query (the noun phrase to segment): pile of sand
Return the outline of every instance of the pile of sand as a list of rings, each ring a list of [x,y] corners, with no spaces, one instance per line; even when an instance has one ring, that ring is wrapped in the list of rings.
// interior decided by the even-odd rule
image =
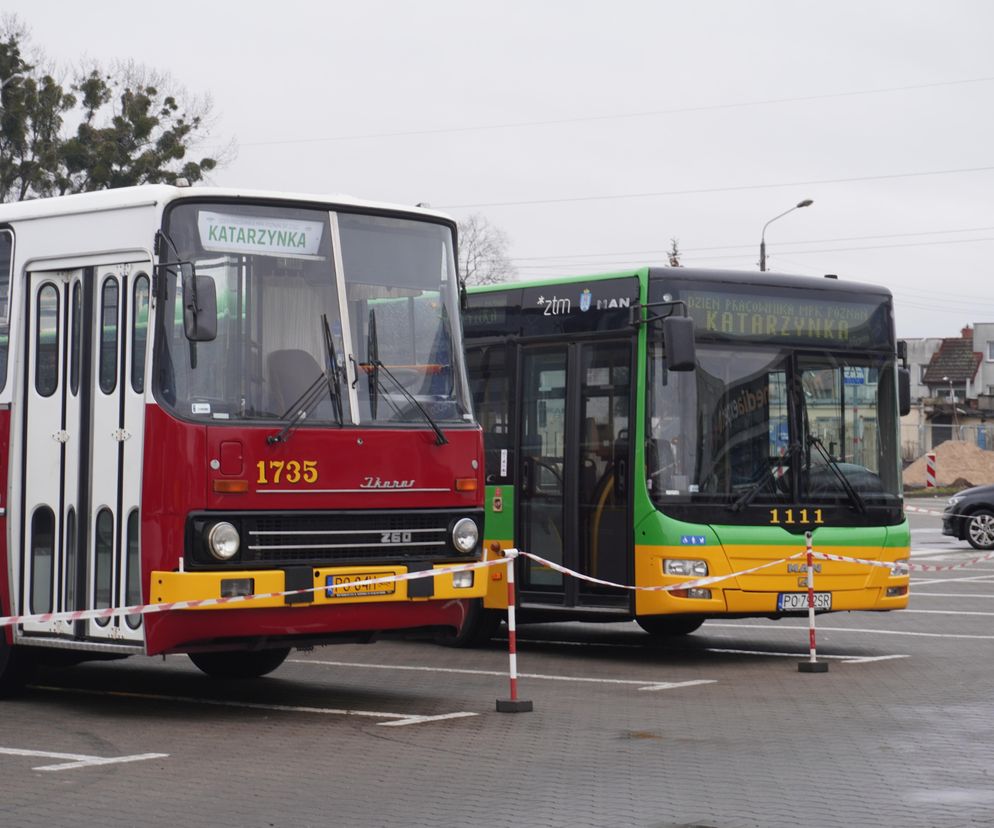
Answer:
[[[994,452],[981,449],[976,444],[953,440],[947,440],[934,448],[936,459],[936,486],[967,485],[982,485],[994,483]],[[926,483],[926,472],[927,458],[923,455],[907,467],[903,472],[904,485],[908,487],[924,487]]]

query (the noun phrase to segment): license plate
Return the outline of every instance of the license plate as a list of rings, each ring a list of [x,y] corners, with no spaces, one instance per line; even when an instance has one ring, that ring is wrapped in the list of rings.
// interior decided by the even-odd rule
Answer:
[[[797,593],[778,593],[777,611],[808,611],[808,592],[799,592]],[[832,603],[832,592],[815,592],[814,597],[814,606],[816,610],[830,610]]]
[[[393,572],[378,572],[376,573],[358,573],[343,575],[326,575],[326,596],[330,598],[335,597],[360,597],[389,595],[394,594],[397,582],[383,583],[369,583],[373,579],[391,576],[397,574]]]

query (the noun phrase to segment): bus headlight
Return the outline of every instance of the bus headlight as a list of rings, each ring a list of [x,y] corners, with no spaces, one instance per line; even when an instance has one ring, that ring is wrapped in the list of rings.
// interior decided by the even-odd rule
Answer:
[[[666,559],[663,564],[664,574],[669,575],[702,577],[709,575],[708,565],[707,561],[695,559]]]
[[[475,521],[469,518],[461,518],[452,526],[452,541],[456,550],[464,554],[472,552],[476,547],[479,540],[479,532]]]
[[[240,536],[235,526],[227,522],[218,522],[212,526],[208,533],[207,540],[207,545],[210,552],[217,560],[228,561],[238,553],[240,545]]]

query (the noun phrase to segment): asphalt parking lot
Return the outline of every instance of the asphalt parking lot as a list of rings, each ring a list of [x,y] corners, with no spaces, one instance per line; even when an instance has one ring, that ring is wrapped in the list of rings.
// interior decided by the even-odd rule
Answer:
[[[0,808],[0,826],[122,825],[303,826],[354,825],[721,826],[994,826],[994,560],[958,570],[912,574],[912,607],[901,613],[821,616],[818,625],[819,655],[830,663],[827,674],[799,674],[796,663],[807,656],[807,621],[713,621],[689,637],[660,645],[633,624],[556,624],[523,628],[519,634],[520,694],[535,703],[532,714],[499,714],[493,702],[508,695],[506,651],[498,641],[487,649],[458,651],[419,641],[345,645],[296,654],[270,678],[242,683],[211,682],[182,657],[93,664],[44,674],[26,697],[1,703],[0,762],[6,782]],[[941,536],[935,516],[913,515],[913,562],[952,565],[978,556],[968,545]]]

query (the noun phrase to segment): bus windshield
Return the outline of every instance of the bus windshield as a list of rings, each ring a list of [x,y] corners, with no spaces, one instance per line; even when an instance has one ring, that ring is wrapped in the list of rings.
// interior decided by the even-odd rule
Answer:
[[[681,373],[667,371],[660,324],[650,324],[647,408],[646,472],[650,495],[658,505],[681,503],[722,504],[735,513],[753,503],[767,505],[814,502],[843,505],[864,513],[869,506],[893,507],[900,502],[896,362],[883,327],[871,323],[883,314],[884,304],[861,297],[850,304],[777,297],[776,302],[785,321],[781,330],[767,309],[768,296],[747,296],[741,287],[727,295],[702,293],[697,314],[692,291],[684,292],[698,335],[696,371]],[[827,327],[821,306],[843,309],[853,324]],[[727,311],[729,296],[739,310]],[[761,324],[752,322],[761,311]]]
[[[433,421],[468,421],[470,417],[458,325],[451,325],[458,308],[451,230],[434,222],[278,206],[196,202],[177,205],[167,215],[164,231],[171,245],[161,252],[163,260],[192,262],[198,275],[214,279],[218,310],[218,334],[212,342],[189,342],[184,335],[180,269],[163,267],[165,302],[157,317],[156,397],[181,417],[218,421],[281,420],[298,417],[307,424],[424,424],[425,411]]]

